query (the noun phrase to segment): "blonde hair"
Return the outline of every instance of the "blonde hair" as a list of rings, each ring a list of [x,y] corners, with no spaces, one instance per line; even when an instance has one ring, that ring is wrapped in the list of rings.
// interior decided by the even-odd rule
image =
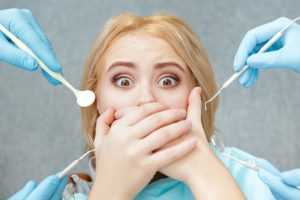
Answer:
[[[191,71],[197,83],[202,89],[201,97],[202,101],[202,108],[204,108],[204,103],[208,98],[214,94],[217,88],[212,68],[209,62],[207,54],[197,36],[186,23],[174,16],[170,15],[162,14],[147,16],[139,16],[129,13],[123,13],[110,19],[105,26],[103,31],[97,39],[86,62],[83,76],[81,84],[81,89],[88,89],[96,92],[97,85],[103,66],[104,55],[106,51],[112,44],[116,40],[124,35],[134,31],[142,31],[153,36],[163,39],[167,42],[182,59]],[[93,148],[93,143],[95,136],[95,130],[96,120],[99,115],[97,108],[96,102],[88,108],[81,108],[82,127],[87,141],[87,148],[89,149]],[[201,116],[203,127],[207,137],[209,140],[215,129],[214,124],[215,113],[217,109],[218,99],[207,106],[207,111],[202,110]]]

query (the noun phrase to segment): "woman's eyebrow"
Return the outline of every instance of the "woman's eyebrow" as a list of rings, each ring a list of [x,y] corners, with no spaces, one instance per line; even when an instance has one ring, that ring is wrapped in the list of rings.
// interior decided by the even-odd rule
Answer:
[[[117,61],[113,63],[108,67],[107,72],[116,67],[121,66],[122,66],[135,69],[136,67],[136,65],[132,62],[121,61]],[[154,70],[155,69],[159,69],[169,66],[173,66],[177,68],[183,72],[185,72],[185,69],[179,64],[175,62],[162,62],[155,64]]]

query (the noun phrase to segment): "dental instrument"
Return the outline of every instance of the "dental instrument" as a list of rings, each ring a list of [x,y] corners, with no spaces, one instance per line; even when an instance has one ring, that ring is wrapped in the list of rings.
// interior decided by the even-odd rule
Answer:
[[[249,67],[248,65],[245,65],[240,71],[236,72],[226,81],[225,82],[214,95],[205,102],[204,105],[205,110],[207,110],[207,104],[213,101],[216,97],[220,95],[222,91],[226,88],[235,80],[243,74]],[[295,18],[288,24],[272,37],[271,38],[257,53],[262,53],[264,52],[272,46],[283,34],[290,26],[300,20],[300,16],[296,18]]]
[[[61,82],[68,88],[72,91],[76,98],[77,102],[78,105],[82,107],[86,107],[91,105],[95,100],[95,93],[89,90],[83,90],[85,91],[75,89],[60,73],[54,72],[48,68],[46,64],[44,64],[42,60],[38,58],[38,56],[34,54],[32,50],[25,44],[12,33],[8,30],[1,24],[0,25],[0,31],[8,38],[18,47],[26,52],[36,60],[41,68],[54,78]]]
[[[90,150],[83,154],[82,156],[75,160],[67,166],[67,167],[57,174],[58,177],[61,178],[64,176],[72,169],[82,160],[91,153],[96,151],[97,150],[94,149]]]
[[[229,154],[225,152],[225,146],[221,139],[220,138],[218,139],[215,134],[211,136],[210,140],[212,145],[219,151],[220,151],[221,155],[227,158],[235,161],[241,165],[253,170],[257,172],[258,172],[260,168],[259,168],[254,159],[243,160],[235,157],[235,156]]]

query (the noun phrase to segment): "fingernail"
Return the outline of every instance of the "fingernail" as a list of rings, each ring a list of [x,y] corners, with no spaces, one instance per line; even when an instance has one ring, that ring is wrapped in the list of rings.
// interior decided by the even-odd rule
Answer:
[[[233,65],[233,67],[234,71],[238,71],[239,68],[235,62]]]
[[[197,86],[197,90],[200,95],[202,90],[201,88],[202,87]]]
[[[25,186],[26,187],[32,187],[36,185],[36,182],[32,180],[31,180],[27,182]]]
[[[238,71],[240,67],[238,62],[237,58],[235,58],[233,63],[233,67],[235,71]]]

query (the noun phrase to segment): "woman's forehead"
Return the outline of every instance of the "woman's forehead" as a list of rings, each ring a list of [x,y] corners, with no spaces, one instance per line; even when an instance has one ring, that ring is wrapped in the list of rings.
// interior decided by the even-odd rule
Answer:
[[[105,57],[105,65],[107,69],[112,63],[121,61],[137,63],[171,62],[170,61],[176,62],[181,65],[185,65],[183,61],[176,53],[171,46],[165,40],[148,34],[138,33],[129,33],[115,40],[107,51]]]

